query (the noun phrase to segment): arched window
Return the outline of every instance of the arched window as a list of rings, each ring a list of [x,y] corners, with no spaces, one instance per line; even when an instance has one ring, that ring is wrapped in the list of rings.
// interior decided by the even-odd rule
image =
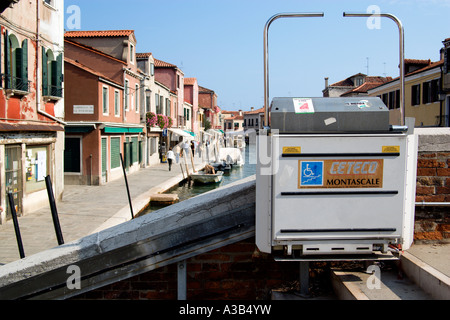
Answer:
[[[62,69],[62,53],[56,57],[51,49],[46,50],[46,48],[42,46],[42,86],[43,96],[48,97],[62,97],[62,84],[63,80]]]
[[[7,30],[5,33],[5,73],[4,77],[5,81],[5,88],[25,92],[29,92],[28,69],[28,42],[26,38],[21,44],[14,34],[9,34]]]

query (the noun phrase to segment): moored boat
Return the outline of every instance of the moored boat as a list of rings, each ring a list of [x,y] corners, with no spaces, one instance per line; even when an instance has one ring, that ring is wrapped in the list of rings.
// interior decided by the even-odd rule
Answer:
[[[208,174],[203,171],[199,171],[199,172],[191,174],[190,176],[194,183],[206,184],[213,183],[218,183],[222,181],[223,177],[223,171],[218,171],[214,174]]]

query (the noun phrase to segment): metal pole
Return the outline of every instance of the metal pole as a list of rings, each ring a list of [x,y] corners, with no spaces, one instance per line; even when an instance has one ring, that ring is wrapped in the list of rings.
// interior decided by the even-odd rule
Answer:
[[[308,297],[309,295],[309,261],[301,261],[300,264],[300,294],[304,297]]]
[[[122,165],[125,182],[126,186],[129,203],[131,214],[132,219],[134,219],[134,215],[132,206],[132,202],[129,189],[129,185],[128,184],[126,172],[125,165],[123,158],[122,153],[120,153],[120,157]]]
[[[54,197],[51,180],[50,176],[47,176],[45,179],[47,190],[52,216],[55,231],[58,243],[60,245],[64,244],[63,236],[62,234],[58,216],[58,214]]]
[[[399,45],[400,63],[399,61],[400,67],[400,110],[401,126],[405,126],[405,111],[406,113],[405,104],[405,85],[404,62],[404,29],[401,21],[395,16],[391,14],[387,13],[374,14],[366,13],[348,13],[344,12],[343,15],[345,17],[383,17],[388,18],[392,20],[397,24],[399,31]]]
[[[20,256],[21,259],[25,258],[25,255],[23,247],[22,239],[21,237],[19,225],[15,208],[14,200],[13,195],[10,191],[8,194],[9,200],[9,205],[11,210],[11,214],[13,219],[14,226],[16,237],[17,242]]]
[[[268,34],[269,28],[272,22],[280,18],[310,17],[323,17],[325,13],[280,13],[271,17],[267,22],[264,29],[264,126],[266,130],[269,126],[269,66],[269,61],[268,38]]]

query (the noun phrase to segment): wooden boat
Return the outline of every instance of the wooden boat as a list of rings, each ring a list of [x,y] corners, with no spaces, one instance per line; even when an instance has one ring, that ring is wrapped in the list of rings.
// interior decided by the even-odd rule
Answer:
[[[217,183],[221,182],[222,181],[224,172],[222,171],[218,171],[214,174],[207,174],[203,171],[199,171],[199,172],[191,174],[190,176],[192,180],[196,183],[204,184]]]

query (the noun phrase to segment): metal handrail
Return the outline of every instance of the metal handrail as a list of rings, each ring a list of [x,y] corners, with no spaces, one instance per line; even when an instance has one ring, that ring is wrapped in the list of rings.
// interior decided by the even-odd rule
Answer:
[[[405,85],[404,62],[404,29],[401,21],[395,16],[389,13],[381,13],[377,14],[365,13],[350,13],[344,12],[343,15],[345,17],[384,17],[388,18],[392,20],[397,24],[399,31],[399,42],[400,64],[400,112],[401,126],[405,125]]]
[[[269,105],[269,77],[268,60],[269,56],[268,45],[268,31],[270,26],[272,22],[280,18],[284,18],[307,17],[323,17],[325,13],[280,13],[271,17],[267,22],[264,29],[264,127],[267,128],[269,127],[268,119],[269,109],[268,111]]]

